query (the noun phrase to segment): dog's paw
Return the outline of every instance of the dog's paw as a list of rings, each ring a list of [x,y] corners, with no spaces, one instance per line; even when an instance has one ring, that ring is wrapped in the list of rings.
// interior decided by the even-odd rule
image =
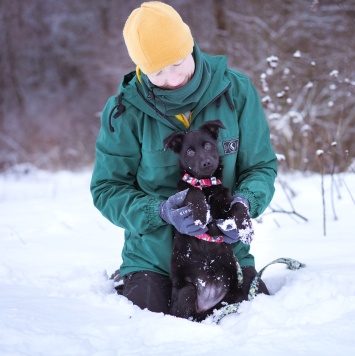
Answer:
[[[193,218],[196,225],[205,227],[209,223],[210,223],[212,219],[210,211],[210,208],[206,201],[207,200],[203,200],[205,201],[199,202],[193,206],[191,204],[192,214]]]
[[[189,189],[188,196],[187,194],[186,200],[188,204],[192,211],[192,216],[194,221],[196,225],[203,226],[205,227],[211,220],[210,208],[203,193],[200,189]]]

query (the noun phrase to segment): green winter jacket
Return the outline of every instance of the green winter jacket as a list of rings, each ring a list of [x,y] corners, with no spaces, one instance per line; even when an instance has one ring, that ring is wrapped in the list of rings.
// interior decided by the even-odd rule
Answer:
[[[180,178],[177,155],[170,151],[164,151],[163,140],[176,130],[187,131],[186,127],[174,117],[165,117],[142,93],[140,80],[133,71],[124,77],[118,91],[118,95],[109,99],[102,113],[101,126],[96,145],[96,157],[91,184],[91,190],[94,203],[101,213],[114,224],[125,230],[122,256],[123,262],[120,268],[121,275],[136,271],[147,270],[168,275],[170,268],[170,260],[173,238],[173,228],[160,218],[158,211],[161,202],[177,192],[176,186]],[[250,204],[250,214],[253,219],[261,214],[272,199],[277,168],[277,160],[270,142],[269,130],[257,92],[248,78],[239,72],[227,67],[227,59],[223,56],[212,56],[202,53],[203,58],[208,61],[211,69],[211,80],[207,89],[193,111],[190,130],[194,130],[207,121],[220,119],[226,128],[219,131],[219,147],[224,167],[223,172],[223,184],[233,191],[247,198]],[[233,248],[241,266],[254,266],[254,256],[249,252],[250,246],[237,241]]]

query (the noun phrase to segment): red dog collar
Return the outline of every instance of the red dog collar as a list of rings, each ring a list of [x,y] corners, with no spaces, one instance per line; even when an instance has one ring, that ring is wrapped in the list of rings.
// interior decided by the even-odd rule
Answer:
[[[206,178],[200,179],[195,178],[191,176],[187,173],[186,172],[182,178],[182,180],[188,183],[193,186],[202,190],[203,187],[209,187],[209,186],[222,184],[222,182],[218,179],[215,177]]]
[[[219,243],[223,242],[223,236],[219,236],[215,237],[208,235],[210,234],[204,233],[203,234],[196,236],[195,237],[195,238],[203,240],[210,242]]]

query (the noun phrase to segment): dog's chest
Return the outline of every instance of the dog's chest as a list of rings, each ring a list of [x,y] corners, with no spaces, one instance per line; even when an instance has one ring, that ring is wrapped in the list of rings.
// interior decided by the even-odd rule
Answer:
[[[192,264],[206,267],[211,268],[216,265],[220,264],[220,260],[231,247],[227,244],[221,243],[217,243],[205,241],[197,238],[185,235],[179,235],[175,237],[173,253],[173,259],[183,266],[185,264],[189,265]]]

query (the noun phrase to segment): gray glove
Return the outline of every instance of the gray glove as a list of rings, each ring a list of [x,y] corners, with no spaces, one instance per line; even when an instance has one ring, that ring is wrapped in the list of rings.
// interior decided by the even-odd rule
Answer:
[[[235,195],[233,200],[231,204],[236,222],[239,238],[242,242],[246,244],[250,244],[254,237],[254,231],[249,213],[249,204],[248,200],[244,197],[240,195]]]
[[[203,226],[194,221],[192,214],[192,209],[188,206],[183,206],[184,201],[187,195],[188,189],[174,194],[167,200],[161,203],[159,209],[159,213],[161,218],[168,223],[174,226],[180,233],[192,236],[197,236],[204,233],[208,230],[206,226]]]

